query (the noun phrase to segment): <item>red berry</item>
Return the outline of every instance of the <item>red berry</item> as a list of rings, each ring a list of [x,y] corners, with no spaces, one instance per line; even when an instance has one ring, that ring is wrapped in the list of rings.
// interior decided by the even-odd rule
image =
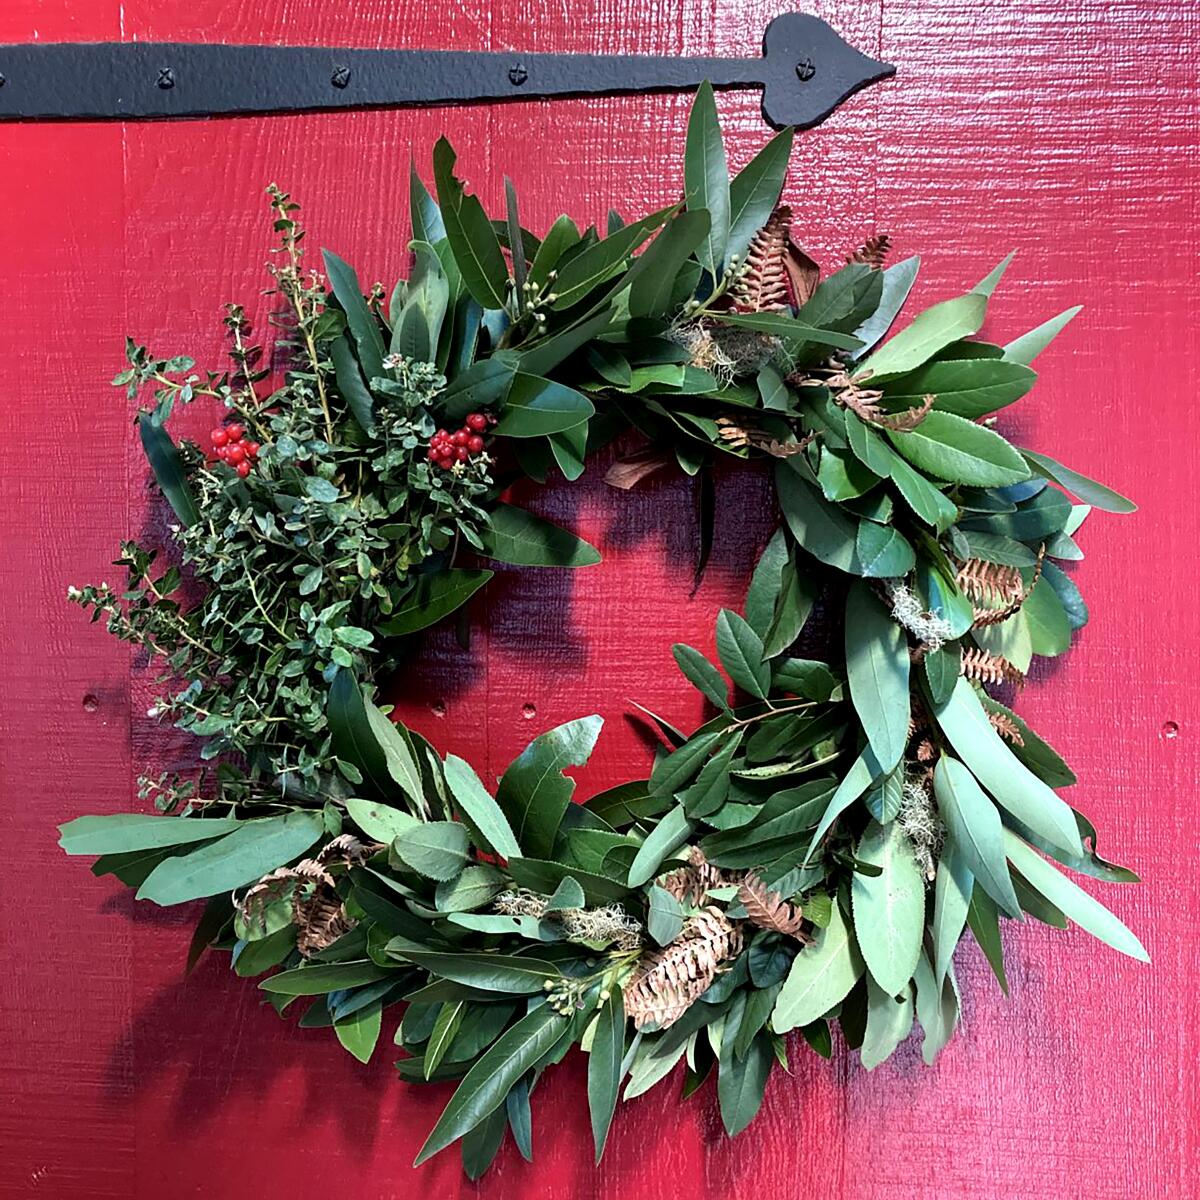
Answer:
[[[224,446],[228,440],[228,432],[222,427],[216,427],[211,432],[211,439],[214,446],[219,447]]]
[[[451,440],[455,446],[460,447],[466,444],[469,438],[469,433],[459,430],[454,433]]]
[[[236,469],[239,476],[243,478],[249,475],[251,468],[251,464],[247,461],[240,461],[237,465]]]
[[[464,446],[459,446],[454,453],[458,462],[467,462],[470,456],[468,449]]]
[[[428,456],[429,461],[434,462],[438,461],[440,457],[438,450],[434,447],[430,447],[428,451]]]
[[[215,453],[215,457],[223,462],[227,458],[229,447],[226,445],[221,445],[216,448]]]
[[[438,429],[433,437],[443,440],[449,437],[448,432],[444,429]]]
[[[250,442],[245,444],[246,453],[251,459],[256,458],[260,451],[261,445],[256,442]]]
[[[478,454],[483,450],[484,446],[483,438],[476,434],[470,438],[467,445],[471,454]]]
[[[242,444],[239,442],[226,447],[226,461],[233,465],[240,465],[246,458],[246,452]]]
[[[245,432],[244,426],[240,424],[235,423],[226,426],[226,432],[231,441],[236,441],[241,440]]]
[[[443,467],[448,469],[452,465],[455,460],[454,451],[444,450],[439,453],[439,464]]]
[[[467,426],[473,431],[480,432],[487,428],[488,420],[486,416],[480,413],[473,413],[467,416],[466,421]]]

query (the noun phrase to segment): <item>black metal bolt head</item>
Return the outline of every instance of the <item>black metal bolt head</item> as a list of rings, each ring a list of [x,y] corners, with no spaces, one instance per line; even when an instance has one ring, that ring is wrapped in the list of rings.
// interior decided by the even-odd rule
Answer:
[[[157,86],[163,90],[169,90],[175,86],[175,77],[173,71],[170,67],[162,67],[159,71],[157,82]]]
[[[523,64],[517,63],[510,68],[508,72],[508,77],[511,84],[518,87],[524,84],[528,78],[528,72]]]
[[[816,67],[814,62],[808,57],[804,57],[797,62],[795,69],[798,79],[802,82],[807,82],[813,78],[816,72]]]
[[[345,65],[337,65],[332,72],[330,82],[335,88],[342,89],[348,86],[351,76],[351,71],[349,67]]]
[[[3,87],[7,81],[5,76],[0,72],[0,87]]]

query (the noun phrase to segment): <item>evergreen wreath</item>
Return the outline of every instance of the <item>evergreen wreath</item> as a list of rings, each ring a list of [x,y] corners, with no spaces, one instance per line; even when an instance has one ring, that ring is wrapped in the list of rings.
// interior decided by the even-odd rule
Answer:
[[[307,1003],[300,1025],[328,1027],[363,1062],[373,1054],[384,1009],[401,1004],[399,1074],[408,1081],[461,1080],[416,1161],[460,1140],[466,1172],[479,1177],[509,1131],[523,1155],[531,1154],[530,1094],[544,1070],[578,1044],[589,1054],[588,1097],[598,1160],[619,1098],[643,1094],[687,1058],[687,1095],[715,1068],[722,1121],[731,1136],[749,1125],[790,1030],[829,1057],[833,1021],[869,1070],[886,1060],[919,1021],[927,1063],[953,1034],[960,1012],[953,953],[968,929],[1006,990],[1000,918],[1078,925],[1118,950],[1145,960],[1138,938],[1058,867],[1114,883],[1137,878],[1098,856],[1094,827],[1053,791],[1075,781],[1061,757],[990,691],[1021,684],[1035,655],[1063,654],[1088,611],[1061,563],[1082,557],[1073,537],[1091,507],[1129,513],[1130,502],[1041,453],[1015,447],[994,431],[995,415],[1033,387],[1032,361],[1078,310],[1069,310],[1002,347],[974,339],[1007,260],[966,294],[935,305],[884,342],[917,274],[916,258],[886,266],[887,238],[873,238],[827,279],[793,239],[781,194],[793,133],[778,134],[731,182],[711,88],[702,87],[689,120],[682,201],[629,224],[612,212],[604,235],[561,216],[541,240],[521,226],[511,183],[505,220],[493,221],[454,175],[455,153],[443,138],[434,151],[435,200],[412,174],[413,270],[388,296],[328,252],[323,276],[305,266],[296,203],[269,189],[280,246],[272,269],[290,367],[272,392],[241,308],[226,309],[232,368],[199,374],[190,358],[158,359],[132,341],[117,385],[155,397],[137,423],[157,484],[175,512],[173,565],[132,540],[121,548],[127,584],[70,589],[95,620],[166,662],[156,714],[203,739],[204,771],[141,781],[158,812],[81,817],[61,826],[61,844],[162,906],[206,899],[191,951],[220,946],[281,1013]],[[688,735],[655,717],[664,741],[650,776],[575,803],[565,768],[585,764],[602,724],[591,715],[541,734],[490,787],[464,759],[440,753],[376,705],[374,683],[400,665],[409,636],[458,610],[492,576],[478,561],[575,568],[599,561],[591,545],[501,499],[517,477],[577,479],[592,451],[633,429],[647,444],[612,467],[608,482],[625,489],[673,462],[703,481],[718,457],[770,463],[782,520],[753,572],[743,612],[722,611],[715,622],[719,667],[690,645],[673,648],[678,668],[712,706],[713,718]],[[225,410],[206,449],[166,433],[173,406],[203,399]],[[839,644],[824,661],[797,653],[817,610]]]

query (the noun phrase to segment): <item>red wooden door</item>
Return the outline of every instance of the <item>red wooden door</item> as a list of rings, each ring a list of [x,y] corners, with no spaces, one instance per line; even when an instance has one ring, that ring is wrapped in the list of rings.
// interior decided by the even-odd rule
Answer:
[[[185,763],[190,749],[145,719],[148,673],[62,600],[67,584],[103,579],[119,538],[147,518],[145,472],[123,399],[108,388],[126,331],[165,351],[219,346],[215,321],[226,298],[255,303],[270,239],[262,187],[276,180],[304,201],[312,242],[335,247],[371,277],[393,278],[404,257],[408,153],[425,163],[437,133],[451,133],[467,176],[493,206],[508,172],[536,229],[564,209],[583,218],[653,208],[678,193],[687,98],[666,96],[445,110],[258,118],[177,124],[0,126],[0,229],[6,301],[0,336],[2,571],[0,726],[3,972],[0,976],[0,1190],[4,1196],[293,1198],[339,1192],[366,1197],[425,1195],[817,1198],[865,1197],[1183,1197],[1197,1194],[1197,883],[1193,818],[1200,666],[1193,553],[1198,529],[1197,286],[1194,227],[1200,176],[1197,5],[1180,0],[827,0],[812,6],[855,44],[900,66],[897,80],[857,96],[820,129],[800,136],[787,194],[810,249],[829,264],[877,229],[924,256],[920,301],[956,294],[1013,246],[1020,250],[988,327],[1000,340],[1077,301],[1087,309],[1040,363],[1042,385],[1017,411],[1020,437],[1139,499],[1139,516],[1093,519],[1078,575],[1095,617],[1070,657],[1028,687],[1023,708],[1078,768],[1077,801],[1146,884],[1109,897],[1155,958],[1148,969],[1077,936],[1024,927],[1009,937],[1013,999],[1000,997],[978,952],[964,950],[965,1030],[930,1071],[911,1048],[870,1076],[839,1052],[830,1064],[797,1049],[795,1076],[772,1081],[762,1117],[734,1143],[724,1141],[709,1093],[682,1105],[658,1090],[619,1113],[603,1167],[593,1170],[579,1062],[553,1073],[535,1097],[535,1166],[508,1149],[478,1188],[463,1181],[453,1154],[410,1168],[438,1101],[396,1081],[384,1050],[360,1067],[326,1034],[284,1025],[215,955],[184,983],[185,914],[136,909],[111,879],[97,880],[57,850],[52,826],[76,813],[128,808],[138,766]],[[595,710],[608,721],[581,794],[627,778],[646,760],[627,697],[691,723],[700,709],[672,676],[670,643],[707,644],[717,606],[737,601],[767,528],[765,487],[751,475],[722,477],[713,564],[701,589],[688,598],[695,533],[689,483],[668,478],[627,496],[604,488],[600,470],[535,502],[604,548],[604,565],[570,575],[511,570],[480,611],[472,655],[435,636],[402,714],[441,746],[498,771],[535,731]],[[223,40],[387,46],[742,54],[781,5],[745,0],[660,4],[478,0],[424,6],[294,0],[4,0],[0,40]],[[756,97],[720,98],[736,167],[763,141]]]

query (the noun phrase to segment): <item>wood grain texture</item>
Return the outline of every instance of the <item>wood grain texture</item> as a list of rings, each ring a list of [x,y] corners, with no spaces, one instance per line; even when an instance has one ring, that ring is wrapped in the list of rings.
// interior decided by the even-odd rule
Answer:
[[[274,179],[304,201],[312,237],[387,280],[403,265],[409,152],[423,165],[439,132],[451,131],[466,175],[493,208],[510,173],[535,229],[564,209],[585,220],[652,208],[678,192],[687,98],[653,97],[130,126],[0,127],[7,304],[0,377],[10,450],[0,461],[4,524],[0,776],[9,890],[0,923],[8,968],[0,985],[0,1196],[283,1199],[341,1191],[365,1197],[436,1196],[810,1199],[1193,1197],[1197,1192],[1197,885],[1193,815],[1200,726],[1200,639],[1193,549],[1198,529],[1197,278],[1192,246],[1198,181],[1197,6],[1176,0],[831,0],[812,6],[854,43],[899,65],[896,81],[867,90],[799,142],[787,192],[809,249],[829,266],[877,229],[925,256],[917,300],[934,301],[976,281],[1010,248],[1020,250],[987,331],[1001,340],[1077,301],[1088,308],[1042,361],[1043,381],[1005,427],[1143,502],[1136,518],[1093,518],[1081,536],[1089,557],[1076,571],[1094,615],[1073,653],[1026,688],[1021,710],[1068,755],[1081,779],[1071,799],[1094,818],[1108,851],[1144,874],[1144,886],[1106,894],[1149,945],[1152,969],[1116,957],[1082,935],[1023,928],[1008,937],[1012,1000],[999,996],[978,953],[964,954],[965,1031],[928,1071],[912,1046],[870,1076],[840,1051],[828,1065],[797,1047],[795,1075],[772,1080],[761,1119],[733,1144],[722,1138],[711,1092],[681,1105],[663,1089],[621,1108],[602,1168],[592,1170],[580,1060],[550,1074],[534,1096],[536,1167],[507,1149],[483,1184],[466,1184],[451,1153],[414,1172],[410,1161],[448,1093],[400,1085],[382,1048],[369,1067],[349,1061],[329,1036],[284,1025],[214,958],[183,983],[184,917],[134,909],[118,888],[59,855],[51,827],[74,813],[127,808],[136,770],[187,761],[187,741],[168,741],[144,718],[153,678],[61,598],[67,584],[103,578],[121,534],[162,515],[147,508],[146,474],[121,400],[108,390],[126,331],[157,348],[218,350],[219,304],[237,298],[261,314],[259,270],[270,244],[261,189]],[[527,498],[604,548],[604,564],[571,575],[509,569],[477,608],[471,655],[437,632],[397,700],[413,725],[495,775],[536,731],[594,710],[607,720],[593,763],[577,773],[583,795],[630,776],[649,760],[629,697],[688,725],[700,715],[669,662],[674,640],[709,647],[716,608],[740,602],[748,570],[769,530],[766,483],[749,472],[722,475],[714,562],[696,595],[688,596],[696,537],[691,484],[668,476],[626,496],[601,485],[602,465],[578,484]],[[782,3],[722,0],[495,0],[418,7],[379,0],[6,0],[0,40],[179,39],[530,50],[745,54]],[[754,95],[720,97],[736,166],[764,139]],[[192,411],[184,424],[201,431],[212,414]]]

